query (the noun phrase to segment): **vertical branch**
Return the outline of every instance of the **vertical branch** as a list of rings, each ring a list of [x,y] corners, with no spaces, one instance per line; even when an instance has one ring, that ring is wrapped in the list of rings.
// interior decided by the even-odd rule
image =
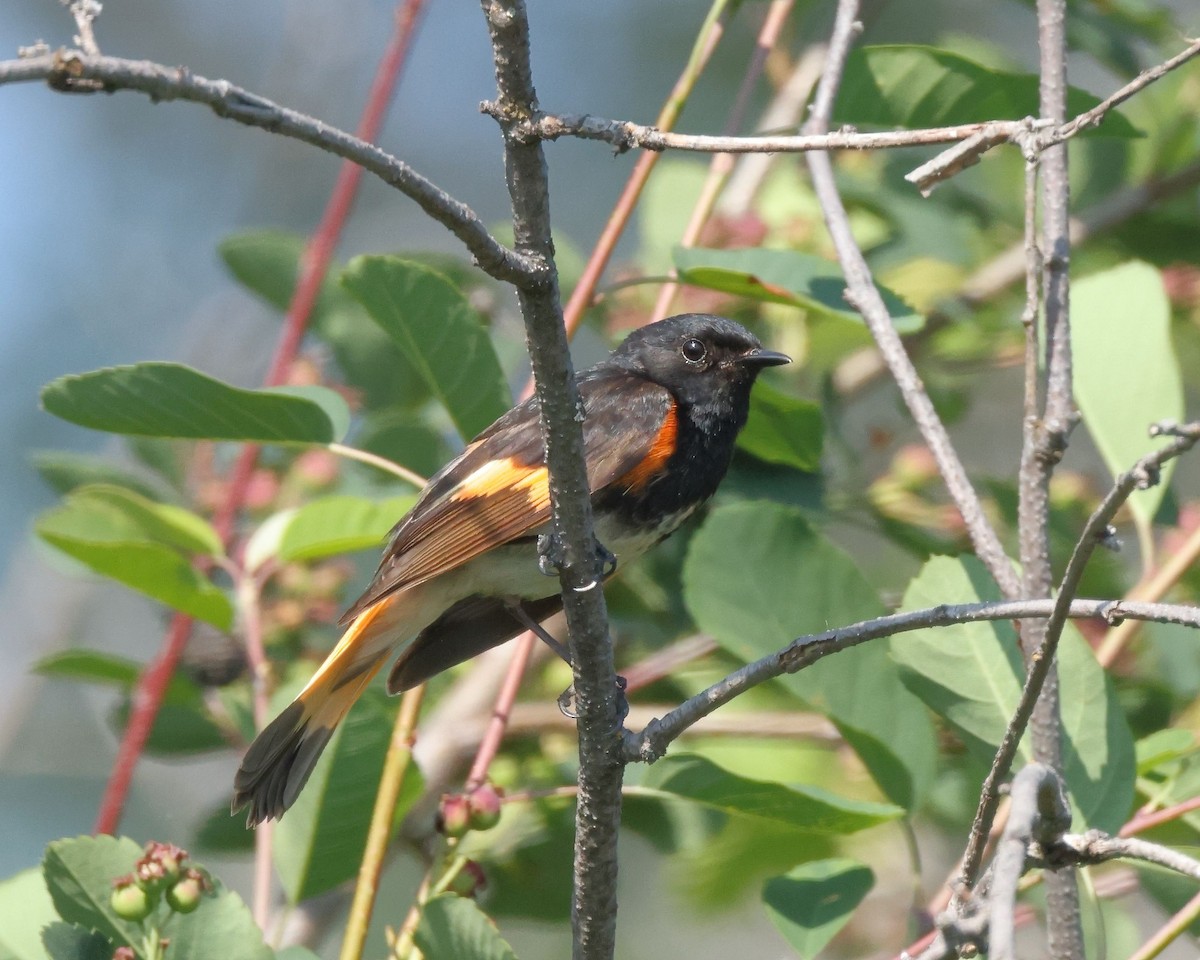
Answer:
[[[507,182],[512,205],[516,249],[525,255],[540,258],[549,266],[548,277],[539,283],[525,282],[517,288],[541,412],[553,513],[553,558],[558,565],[573,658],[579,739],[579,798],[577,806],[573,910],[573,955],[577,960],[612,957],[615,948],[617,852],[623,770],[621,731],[621,698],[616,679],[602,587],[602,564],[594,535],[580,421],[582,412],[560,307],[550,226],[547,168],[540,140],[523,132],[525,123],[536,115],[537,102],[530,69],[528,20],[523,0],[481,0],[493,46],[498,98],[486,108],[499,122],[504,133]]]
[[[1049,485],[1055,464],[1061,459],[1076,418],[1073,402],[1069,309],[1069,191],[1066,142],[1047,147],[1039,160],[1043,185],[1042,244],[1042,287],[1045,340],[1041,390],[1027,386],[1027,391],[1042,394],[1041,416],[1025,422],[1020,479],[1019,529],[1023,595],[1027,598],[1050,597],[1052,580],[1049,551]],[[1066,0],[1038,0],[1041,117],[1062,124],[1066,118]],[[1056,960],[1078,960],[1083,952],[1077,883],[1074,871],[1062,870],[1046,876],[1049,953]],[[1052,666],[1029,724],[1035,760],[1061,773],[1062,753],[1057,672]],[[1045,623],[1022,624],[1021,643],[1027,661],[1044,642]]]

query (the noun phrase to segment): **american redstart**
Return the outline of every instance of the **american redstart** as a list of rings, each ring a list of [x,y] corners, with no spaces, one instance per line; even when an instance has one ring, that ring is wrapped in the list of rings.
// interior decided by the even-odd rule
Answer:
[[[540,570],[538,536],[550,528],[551,508],[537,398],[531,398],[509,410],[430,480],[413,509],[395,526],[373,582],[341,619],[347,631],[301,693],[251,744],[235,777],[234,811],[249,804],[248,824],[278,817],[294,802],[337,725],[382,666],[399,650],[386,682],[389,694],[399,693],[514,636],[562,609],[558,583]],[[669,535],[714,494],[730,463],[737,435],[747,420],[751,387],[762,368],[789,362],[788,356],[768,350],[740,324],[714,315],[684,314],[636,330],[606,359],[577,376],[584,412],[583,435],[597,540],[624,565]]]

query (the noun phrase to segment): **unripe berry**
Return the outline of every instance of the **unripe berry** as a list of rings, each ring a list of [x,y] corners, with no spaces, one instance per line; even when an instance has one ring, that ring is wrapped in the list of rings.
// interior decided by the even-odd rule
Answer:
[[[469,827],[474,830],[489,830],[499,822],[502,806],[502,796],[499,790],[490,783],[485,783],[475,789],[467,797],[470,814],[469,819]]]
[[[462,897],[473,898],[486,887],[486,877],[480,864],[472,860],[467,860],[449,885],[448,890]]]
[[[203,892],[203,888],[199,879],[191,876],[186,876],[169,888],[165,896],[168,906],[174,911],[181,914],[188,914],[194,911],[199,905]]]
[[[136,882],[123,882],[115,886],[111,895],[110,902],[113,912],[122,919],[136,922],[145,919],[150,913],[154,906],[154,898]]]
[[[453,838],[463,837],[470,828],[471,812],[468,799],[460,794],[447,794],[442,797],[436,820],[436,826],[439,832],[448,837]]]

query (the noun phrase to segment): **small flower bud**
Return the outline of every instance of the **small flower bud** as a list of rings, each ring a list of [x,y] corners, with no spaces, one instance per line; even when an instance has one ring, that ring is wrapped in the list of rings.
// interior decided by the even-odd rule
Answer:
[[[136,960],[136,954],[133,948],[129,946],[120,946],[115,949],[111,960]]]
[[[454,838],[461,837],[470,829],[471,812],[467,797],[460,794],[445,794],[441,799],[436,821],[436,826],[439,832],[448,837]]]
[[[498,823],[501,815],[502,801],[502,796],[500,791],[490,783],[485,783],[475,789],[467,797],[470,814],[469,819],[469,827],[474,830],[485,830],[490,829]]]

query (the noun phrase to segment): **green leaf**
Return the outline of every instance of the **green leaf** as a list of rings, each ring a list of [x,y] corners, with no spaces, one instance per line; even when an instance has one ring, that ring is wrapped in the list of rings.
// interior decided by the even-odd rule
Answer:
[[[113,953],[113,947],[110,941],[98,933],[73,925],[61,922],[55,922],[46,926],[42,932],[42,941],[51,960],[111,960]]]
[[[1170,307],[1159,271],[1145,263],[1131,262],[1078,281],[1072,285],[1072,345],[1074,357],[1075,397],[1089,431],[1113,475],[1128,471],[1136,461],[1160,444],[1148,438],[1149,425],[1160,420],[1183,420],[1185,412],[1181,375],[1170,334]],[[1144,539],[1149,536],[1150,523],[1164,495],[1174,466],[1173,461],[1163,467],[1161,484],[1133,494],[1128,502]],[[1124,383],[1136,384],[1136,389],[1122,389]]]
[[[749,419],[738,438],[738,446],[755,457],[768,463],[791,467],[808,472],[819,470],[823,439],[823,419],[819,404],[793,397],[759,381],[752,394]]]
[[[892,657],[902,666],[904,680],[929,707],[946,719],[981,761],[989,763],[1018,701],[1025,674],[1015,633],[1007,620],[930,629],[897,636],[891,643]],[[1131,736],[1109,679],[1078,632],[1069,624],[1061,639],[1058,654],[1066,784],[1082,824],[1113,832],[1126,820],[1133,797],[1135,754]],[[976,558],[934,557],[910,584],[902,606],[906,610],[1000,598],[994,583]],[[1021,763],[1030,760],[1027,738],[1020,750]]]
[[[115,487],[83,488],[69,495],[63,504],[41,515],[34,525],[39,537],[95,571],[176,609],[228,631],[232,623],[233,609],[228,597],[195,569],[180,549],[209,553],[220,542],[202,520],[178,508],[151,503]]]
[[[352,295],[360,301],[375,321],[389,334],[447,410],[464,440],[474,437],[507,409],[512,399],[485,325],[460,291],[443,276],[422,265],[392,257],[357,257],[344,272],[342,282]]]
[[[66,501],[78,510],[78,521],[83,529],[107,532],[115,519],[125,531],[121,537],[158,543],[192,554],[219,556],[224,555],[224,546],[218,533],[206,520],[189,510],[176,506],[158,503],[119,486],[101,484],[81,487],[70,493]]]
[[[47,677],[115,685],[127,690],[136,683],[141,671],[140,665],[131,660],[103,652],[83,649],[72,649],[49,655],[33,665],[33,672]]]
[[[395,497],[380,501],[345,495],[317,498],[295,511],[283,531],[279,545],[279,557],[285,561],[308,560],[380,546],[390,530],[416,503],[416,495]]]
[[[391,414],[370,419],[363,424],[362,432],[357,436],[356,445],[360,448],[405,466],[423,476],[430,476],[449,460],[450,450],[440,434],[423,421],[409,414]],[[394,477],[381,471],[367,468],[372,479],[394,482]]]
[[[823,317],[849,321],[862,327],[862,318],[845,300],[846,284],[837,263],[797,251],[760,248],[714,249],[677,247],[674,252],[674,262],[682,282],[728,293],[761,302],[784,304],[814,312]],[[880,291],[896,329],[905,334],[921,330],[925,320],[895,294],[880,286]]]
[[[83,374],[61,377],[42,388],[42,408],[63,419],[88,428],[122,434],[193,439],[288,443],[329,443],[340,439],[349,424],[349,410],[339,395],[323,387],[294,387],[244,391],[183,365],[148,361],[137,365],[104,368]]]
[[[63,920],[98,932],[116,944],[130,946],[145,960],[142,925],[117,918],[109,903],[114,879],[129,874],[142,850],[128,838],[101,836],[59,840],[48,845],[42,869],[53,902]],[[169,929],[171,960],[211,960],[218,957],[230,960],[271,960],[272,955],[241,898],[214,880],[214,891],[203,897],[195,913],[173,916]]]
[[[717,506],[691,541],[683,572],[685,602],[697,625],[740,659],[748,662],[778,650],[798,636],[875,617],[885,612],[874,591],[845,554],[814,531],[799,510],[779,503],[749,502]],[[868,643],[826,658],[796,674],[782,676],[777,682],[839,723],[888,799],[911,809],[934,776],[935,751],[933,730],[924,707],[904,686],[882,643]]]
[[[667,757],[648,769],[640,785],[629,785],[628,795],[671,803],[689,803],[730,817],[779,826],[807,833],[838,835],[856,832],[903,816],[904,809],[894,806],[844,798],[816,787],[800,785],[788,786],[774,782],[754,780],[736,775],[699,756],[682,754]]]
[[[1155,732],[1137,741],[1136,746],[1137,770],[1139,775],[1145,775],[1158,767],[1186,757],[1197,751],[1197,738],[1191,731],[1174,728],[1167,728]]]
[[[815,957],[844,926],[874,884],[874,876],[870,868],[854,860],[841,858],[819,861],[798,866],[785,875],[768,880],[763,887],[763,901],[770,919],[792,947],[805,960]]]
[[[96,484],[122,487],[151,500],[157,500],[170,495],[168,491],[137,473],[102,457],[63,451],[35,451],[30,458],[33,465],[44,482],[59,494],[66,494],[80,487]]]
[[[502,938],[493,921],[471,900],[447,893],[433,898],[424,905],[419,923],[414,935],[414,943],[427,960],[516,960],[513,950]]]
[[[0,926],[0,957],[4,960],[46,960],[47,955],[41,939],[41,932],[44,927],[58,918],[40,870],[36,868],[30,868],[0,882],[0,917],[5,919]]]
[[[43,862],[43,873],[47,889],[60,916],[64,921],[97,931],[117,945],[131,945],[140,951],[142,938],[140,925],[120,918],[112,911],[110,900],[114,880],[131,872],[142,850],[131,839],[106,836],[57,840],[48,845]]]
[[[919,45],[882,45],[855,49],[848,59],[834,113],[835,124],[914,128],[959,125],[1002,119],[1015,120],[1038,115],[1038,76],[990,69],[960,55],[945,50]],[[1092,135],[1132,137],[1139,133],[1126,118],[1114,110]],[[1067,114],[1072,117],[1100,103],[1099,99],[1075,87],[1068,90]]]
[[[363,853],[376,794],[391,736],[392,719],[379,696],[364,696],[342,723],[324,752],[299,798],[275,829],[274,858],[290,902],[295,903],[324,892],[355,876]],[[397,822],[421,794],[422,782],[417,766],[410,761],[401,798],[397,806]]]
[[[311,331],[332,349],[335,359],[347,382],[362,391],[363,405],[370,410],[396,405],[410,408],[428,399],[429,392],[420,377],[390,339],[368,316],[361,306],[333,280],[327,278],[321,285],[310,320]],[[277,231],[256,231],[227,238],[220,244],[219,252],[233,275],[245,286],[283,313],[290,305],[307,241],[303,236]]]

